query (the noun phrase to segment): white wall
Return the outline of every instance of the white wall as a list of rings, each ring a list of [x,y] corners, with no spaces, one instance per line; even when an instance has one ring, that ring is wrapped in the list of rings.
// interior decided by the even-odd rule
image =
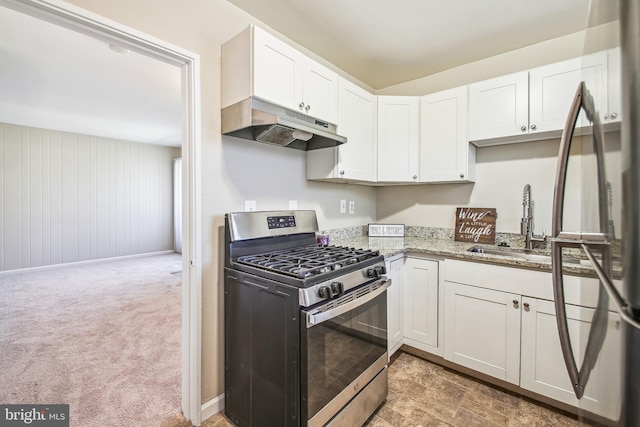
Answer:
[[[587,30],[539,43],[492,57],[483,59],[427,76],[395,85],[377,91],[377,95],[425,95],[431,93],[525,70],[569,59],[619,46],[618,26],[614,23],[610,23],[591,28]],[[585,40],[588,40],[588,50],[585,44]]]
[[[168,250],[173,249],[172,168],[173,148],[6,124],[0,124],[0,219],[2,233],[0,237],[0,271],[17,269]]]

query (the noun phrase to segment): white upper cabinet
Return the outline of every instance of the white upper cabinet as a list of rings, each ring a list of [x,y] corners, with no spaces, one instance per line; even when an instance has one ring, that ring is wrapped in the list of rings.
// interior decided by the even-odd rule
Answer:
[[[376,138],[377,116],[377,110],[376,97],[365,90],[342,78],[339,78],[339,117],[337,130],[340,135],[347,137],[347,143],[334,148],[307,151],[307,179],[375,182],[377,167],[377,142]]]
[[[607,109],[606,94],[607,55],[605,51],[536,68],[529,71],[529,109],[530,133],[563,130],[569,112],[570,106],[580,82],[584,81],[594,100],[596,109],[601,113]],[[590,125],[582,113],[579,119],[578,127]]]
[[[299,52],[282,41],[254,26],[254,33],[253,91],[253,95],[288,108],[299,110],[298,104],[302,101],[303,79],[303,66],[304,58]]]
[[[604,123],[609,123],[620,122],[621,118],[621,62],[620,47],[607,51],[608,103],[606,112],[602,116]]]
[[[298,104],[299,109],[304,109],[305,113],[334,124],[338,124],[339,100],[339,79],[338,75],[320,64],[305,57],[303,64],[303,88],[301,100]],[[304,107],[300,106],[304,103]]]
[[[528,75],[526,71],[479,82],[469,85],[469,139],[472,141],[505,137],[528,133]]]
[[[419,167],[420,121],[420,98],[412,96],[378,96],[378,181],[391,182],[418,182]]]
[[[469,136],[471,141],[503,139],[502,142],[515,142],[540,138],[559,136],[564,127],[570,106],[580,81],[585,81],[593,97],[596,108],[603,117],[607,110],[607,77],[608,61],[607,52],[600,52],[591,55],[543,66],[530,70],[476,83],[469,86]],[[581,114],[577,127],[590,125]],[[482,142],[477,145],[490,145]],[[505,140],[509,137],[515,138],[511,140]]]
[[[256,26],[251,26],[222,46],[222,108],[226,107],[249,97],[254,96],[330,123],[337,124],[338,118],[338,75],[320,64],[312,60],[284,42]]]
[[[421,97],[420,118],[420,182],[475,182],[475,146],[469,145],[467,133],[467,86],[464,86],[428,95]]]

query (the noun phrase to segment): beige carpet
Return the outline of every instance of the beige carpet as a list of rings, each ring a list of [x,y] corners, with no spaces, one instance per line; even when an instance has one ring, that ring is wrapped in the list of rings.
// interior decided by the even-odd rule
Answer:
[[[35,272],[18,273],[0,277],[0,403],[66,403],[70,405],[70,426],[161,426],[186,425],[180,413],[181,378],[181,280],[177,272],[181,270],[180,254],[170,254]]]

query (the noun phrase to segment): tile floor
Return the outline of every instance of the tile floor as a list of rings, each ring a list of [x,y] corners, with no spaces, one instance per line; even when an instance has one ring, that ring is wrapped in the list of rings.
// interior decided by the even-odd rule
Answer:
[[[578,426],[577,420],[533,403],[518,396],[510,394],[452,371],[402,352],[399,357],[389,366],[389,392],[387,401],[370,421],[366,427],[411,426],[463,426],[467,427],[478,426],[486,427],[495,426]]]
[[[402,353],[389,365],[389,392],[387,401],[369,421],[366,427],[433,426],[485,427],[502,426],[510,427],[531,426],[579,426],[577,420],[533,403],[523,398],[502,391],[406,353]],[[203,422],[202,427],[233,427],[233,425],[221,412]]]

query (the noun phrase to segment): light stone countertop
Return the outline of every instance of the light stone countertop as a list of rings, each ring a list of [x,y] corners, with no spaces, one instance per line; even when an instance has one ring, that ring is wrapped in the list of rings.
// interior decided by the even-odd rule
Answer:
[[[330,244],[340,246],[377,250],[387,259],[397,255],[404,254],[430,255],[475,262],[479,262],[519,268],[534,269],[540,271],[551,272],[550,249],[535,249],[526,253],[541,255],[545,255],[549,258],[533,260],[520,258],[516,256],[498,255],[472,252],[468,252],[469,248],[476,244],[465,242],[459,242],[449,239],[414,237],[382,237],[353,236],[331,239]],[[596,277],[593,269],[588,260],[584,259],[579,263],[563,263],[563,270],[566,274],[590,277]],[[495,245],[478,245],[486,248],[524,253],[524,249],[520,247],[499,247]],[[620,279],[622,270],[619,262],[614,261],[613,270],[614,279]]]

